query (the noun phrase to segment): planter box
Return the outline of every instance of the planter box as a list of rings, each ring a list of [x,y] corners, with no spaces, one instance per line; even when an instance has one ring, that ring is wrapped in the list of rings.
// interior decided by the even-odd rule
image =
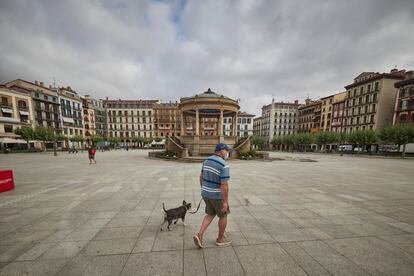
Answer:
[[[1,170],[0,173],[0,193],[3,192],[14,189],[14,182],[12,170]]]

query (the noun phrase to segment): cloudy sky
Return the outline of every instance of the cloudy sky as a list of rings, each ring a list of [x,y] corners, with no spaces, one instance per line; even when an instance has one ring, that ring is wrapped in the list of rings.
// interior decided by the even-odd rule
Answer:
[[[235,98],[240,98],[242,109],[258,115],[262,105],[271,102],[272,95],[277,101],[303,100],[308,96],[316,98],[342,91],[344,86],[352,82],[355,76],[364,71],[388,71],[396,66],[402,69],[414,69],[414,0],[349,0],[345,1],[323,0],[302,1],[290,0],[229,0],[123,1],[73,0],[69,1],[49,0],[1,0],[0,5],[0,82],[21,78],[32,81],[37,80],[53,85],[53,77],[59,86],[69,85],[81,94],[89,94],[98,98],[148,99],[177,100],[181,97],[205,91],[209,87],[221,94]]]

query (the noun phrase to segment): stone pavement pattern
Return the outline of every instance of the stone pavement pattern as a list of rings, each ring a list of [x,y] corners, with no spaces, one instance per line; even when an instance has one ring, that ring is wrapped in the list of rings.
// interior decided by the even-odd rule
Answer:
[[[13,168],[17,187],[15,191],[0,194],[0,275],[97,275],[379,275],[414,275],[414,160],[393,160],[359,157],[271,153],[275,157],[290,156],[289,160],[268,162],[254,161],[231,161],[230,202],[231,210],[227,233],[235,241],[231,247],[218,248],[214,245],[217,229],[215,220],[206,233],[204,250],[195,249],[192,238],[202,220],[202,212],[187,216],[185,228],[179,221],[172,231],[158,231],[162,215],[162,201],[169,208],[178,206],[184,199],[195,204],[199,199],[198,175],[201,165],[146,159],[147,151],[97,152],[98,165],[89,165],[86,154],[71,155],[62,153],[57,157],[47,154],[20,154],[0,155],[0,168]],[[319,162],[299,162],[299,157],[307,156]]]

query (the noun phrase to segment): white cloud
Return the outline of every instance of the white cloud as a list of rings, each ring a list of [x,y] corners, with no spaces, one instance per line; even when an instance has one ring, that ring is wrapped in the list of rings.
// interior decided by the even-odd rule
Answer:
[[[234,98],[241,98],[242,109],[258,114],[262,105],[270,102],[272,96],[281,101],[304,100],[308,94],[312,97],[323,96],[340,91],[362,71],[387,71],[396,65],[400,68],[414,69],[414,38],[411,34],[414,27],[414,3],[408,0],[394,1],[290,1],[248,1],[185,1],[181,0],[169,1],[15,1],[9,0],[0,2],[0,81],[8,81],[17,78],[43,81],[50,84],[54,76],[59,85],[70,85],[81,93],[103,98],[158,98],[166,101],[201,92],[209,87],[218,92]]]

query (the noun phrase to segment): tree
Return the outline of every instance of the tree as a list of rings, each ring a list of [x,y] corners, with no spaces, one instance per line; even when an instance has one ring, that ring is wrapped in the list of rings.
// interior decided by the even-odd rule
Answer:
[[[95,135],[90,137],[90,141],[91,141],[93,145],[95,145],[102,141],[104,139],[99,135]]]
[[[65,136],[61,134],[56,134],[54,137],[54,141],[52,142],[54,142],[53,146],[54,150],[54,156],[57,156],[57,141],[63,141],[65,138]]]
[[[390,140],[394,143],[400,146],[401,146],[402,144],[403,148],[401,155],[402,158],[405,158],[406,144],[414,142],[414,125],[412,124],[399,124],[391,127],[389,131]]]
[[[30,149],[30,145],[29,141],[32,139],[34,139],[34,130],[30,127],[26,126],[22,126],[22,127],[15,130],[15,134],[20,135],[22,139],[23,139],[27,142],[27,146],[29,150]]]
[[[340,145],[344,144],[348,142],[348,134],[344,132],[339,133],[336,137],[337,140],[336,141],[338,145],[338,147],[339,149],[339,145]],[[343,154],[343,150],[341,150],[340,153],[341,157]]]
[[[157,136],[154,140],[156,141],[154,142],[158,142],[157,143],[162,141],[162,138],[158,137]]]
[[[118,137],[113,137],[109,139],[109,142],[112,147],[116,146],[119,142],[120,144],[121,139]]]
[[[44,142],[45,145],[47,143],[45,142],[50,142],[55,140],[55,135],[53,129],[40,126],[41,127],[36,127],[36,129],[34,131],[34,138],[38,140],[40,140]],[[46,145],[45,147],[45,152],[46,150]]]
[[[348,141],[353,145],[355,145],[362,149],[369,145],[375,144],[378,140],[376,134],[373,130],[356,130],[349,134]],[[360,151],[358,148],[358,153],[359,155]]]
[[[337,136],[337,140],[338,144],[343,144],[348,142],[348,134],[344,132],[342,132]]]
[[[387,144],[392,143],[393,135],[393,127],[391,126],[389,127],[385,127],[378,131],[377,134],[378,137],[381,144]]]
[[[302,136],[302,140],[303,144],[305,147],[305,153],[307,150],[308,146],[309,146],[315,142],[315,135],[314,135],[310,133],[303,133],[301,134]]]
[[[255,146],[256,146],[260,149],[264,146],[265,142],[265,141],[262,137],[257,135],[253,135],[251,139],[251,143]]]
[[[292,148],[292,146],[294,143],[293,135],[284,135],[286,136],[282,136],[282,144],[284,144],[288,149],[288,151],[294,150]]]
[[[326,147],[328,144],[332,144],[336,142],[336,133],[331,132],[327,131],[323,131],[316,134],[315,139],[317,144],[320,145],[321,145],[321,151],[323,148],[325,152],[327,151]]]
[[[133,142],[138,144],[138,147],[142,147],[144,143],[146,140],[147,139],[141,136],[135,136],[137,137],[133,137],[132,140]]]
[[[282,144],[282,140],[280,136],[276,136],[278,137],[274,137],[271,141],[272,146],[275,148],[276,146],[280,146]]]

